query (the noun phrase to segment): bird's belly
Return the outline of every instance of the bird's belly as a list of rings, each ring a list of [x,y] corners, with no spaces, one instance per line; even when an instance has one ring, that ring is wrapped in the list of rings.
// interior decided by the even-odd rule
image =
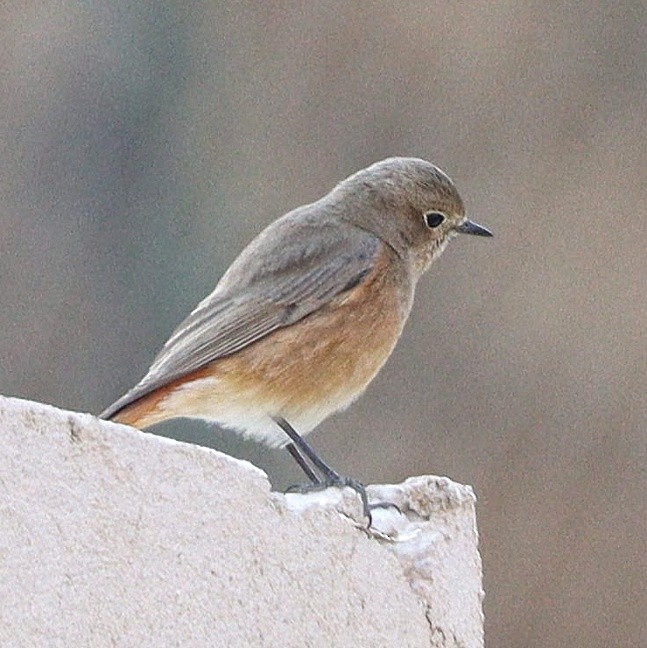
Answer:
[[[361,394],[388,358],[400,334],[404,319],[394,292],[372,282],[360,290],[349,291],[324,307],[292,325],[278,330],[248,347],[212,363],[199,379],[184,383],[181,388],[168,395],[159,405],[161,410],[182,411],[182,415],[208,419],[238,431],[251,438],[275,446],[286,444],[288,437],[272,422],[271,417],[282,416],[301,434],[307,434],[329,415],[346,407]]]

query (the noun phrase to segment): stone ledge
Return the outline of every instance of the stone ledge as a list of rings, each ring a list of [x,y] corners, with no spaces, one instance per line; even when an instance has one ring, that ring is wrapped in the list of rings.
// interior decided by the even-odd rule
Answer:
[[[271,491],[266,475],[250,464],[209,449],[181,443],[34,402],[0,397],[0,646],[153,646],[302,647],[306,646],[373,647],[459,646],[469,648],[483,646],[481,571],[475,522],[475,501],[471,489],[438,477],[414,477],[400,484],[369,487],[370,499],[394,502],[399,507],[374,510],[374,528],[367,533],[356,493],[348,489],[285,495]]]

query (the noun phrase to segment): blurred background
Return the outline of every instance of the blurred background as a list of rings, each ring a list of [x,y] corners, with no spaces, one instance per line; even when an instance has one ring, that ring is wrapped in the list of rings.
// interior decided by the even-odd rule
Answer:
[[[434,161],[456,181],[471,217],[493,229],[495,239],[457,239],[420,284],[412,317],[393,358],[353,408],[325,422],[310,438],[322,455],[340,471],[368,483],[397,482],[415,474],[442,474],[475,487],[485,575],[486,641],[501,648],[647,646],[647,473],[647,263],[647,5],[643,2],[407,2],[162,2],[126,0],[3,3],[0,9],[0,276],[3,304],[0,314],[0,392],[96,414],[140,379],[169,333],[208,292],[242,247],[269,222],[293,207],[318,198],[349,173],[390,155],[415,155]],[[278,489],[302,479],[286,453],[269,451],[197,422],[173,422],[156,432],[212,446],[258,463]]]

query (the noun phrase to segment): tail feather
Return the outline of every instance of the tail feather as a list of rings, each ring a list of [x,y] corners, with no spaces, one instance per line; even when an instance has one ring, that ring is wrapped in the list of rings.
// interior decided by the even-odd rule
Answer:
[[[209,375],[209,367],[205,367],[146,392],[146,382],[141,382],[103,411],[99,416],[100,418],[142,429],[169,419],[182,416],[182,412],[170,412],[160,407],[161,402],[183,385],[202,378]]]
[[[154,393],[147,397],[142,398],[129,405],[124,407],[108,417],[102,417],[117,423],[128,425],[140,429],[144,429],[156,423],[161,422],[169,417],[158,410],[157,405],[161,397]]]

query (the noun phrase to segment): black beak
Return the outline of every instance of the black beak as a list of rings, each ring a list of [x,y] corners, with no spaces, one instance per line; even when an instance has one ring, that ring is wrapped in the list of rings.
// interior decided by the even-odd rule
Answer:
[[[474,222],[469,220],[465,220],[462,224],[456,227],[456,231],[461,233],[474,235],[488,237],[492,237],[493,235],[491,231],[484,227]]]

